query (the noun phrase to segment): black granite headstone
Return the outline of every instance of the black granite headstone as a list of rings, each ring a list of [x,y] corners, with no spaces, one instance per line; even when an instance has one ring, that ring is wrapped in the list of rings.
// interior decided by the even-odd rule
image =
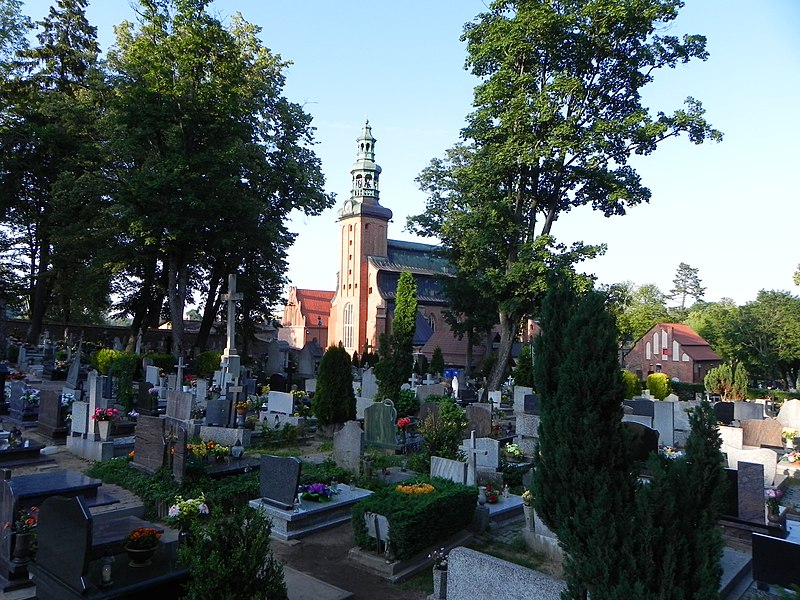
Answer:
[[[634,422],[623,422],[622,424],[625,430],[629,432],[631,436],[631,446],[632,458],[636,461],[645,462],[651,453],[658,452],[658,448],[659,432],[646,426],[646,425]]]
[[[647,399],[633,399],[631,400],[625,400],[624,404],[631,407],[633,410],[633,415],[654,417],[654,401]]]
[[[716,402],[713,406],[714,411],[717,421],[722,423],[728,426],[734,419],[734,402]]]
[[[277,391],[286,392],[286,378],[281,374],[273,374],[269,379],[270,390]]]
[[[263,501],[284,510],[292,510],[300,479],[301,465],[300,460],[294,457],[281,457],[269,455],[261,455],[260,474],[260,490]]]
[[[36,562],[51,575],[76,592],[83,593],[89,589],[88,571],[92,537],[92,518],[88,508],[80,497],[50,497],[41,504],[38,525],[38,545]]]
[[[226,426],[228,422],[229,407],[230,403],[227,399],[218,398],[216,399],[208,399],[206,407],[206,424],[209,425]]]
[[[531,394],[526,394],[523,398],[523,410],[525,414],[536,415],[540,415],[540,396]]]

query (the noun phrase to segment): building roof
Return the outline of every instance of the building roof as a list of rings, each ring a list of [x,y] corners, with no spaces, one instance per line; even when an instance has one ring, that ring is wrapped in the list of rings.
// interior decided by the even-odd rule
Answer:
[[[706,340],[703,338],[687,325],[675,323],[660,323],[653,327],[670,329],[672,339],[680,344],[682,350],[691,358],[695,361],[722,361],[721,357],[715,353]]]
[[[331,301],[334,296],[334,291],[300,289],[296,289],[296,297],[302,314],[306,319],[306,323],[310,325],[317,325],[317,319],[322,318],[321,324],[326,326],[330,311]]]
[[[433,245],[395,240],[387,240],[387,257],[369,256],[370,263],[380,270],[396,272],[408,272],[421,275],[453,275],[453,269],[449,261],[440,254],[441,248]]]
[[[448,304],[448,300],[444,293],[442,283],[438,277],[427,274],[420,274],[413,272],[417,290],[417,299],[418,303],[429,305],[433,304],[440,305],[444,305]],[[380,270],[377,275],[377,286],[381,297],[392,305],[396,296],[396,291],[401,271],[399,270]]]

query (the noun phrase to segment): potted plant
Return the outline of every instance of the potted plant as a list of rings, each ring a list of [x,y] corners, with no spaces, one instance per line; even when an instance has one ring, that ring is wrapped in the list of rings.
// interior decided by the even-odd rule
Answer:
[[[332,500],[333,496],[336,492],[333,488],[322,483],[315,483],[311,484],[298,486],[298,493],[302,499],[317,502],[328,502]]]
[[[523,508],[525,519],[526,530],[533,531],[534,529],[533,506],[533,494],[532,490],[528,489],[522,493],[521,497],[523,504]]]
[[[168,520],[179,527],[181,532],[180,539],[185,541],[188,536],[189,528],[191,522],[196,519],[209,514],[209,509],[206,503],[204,494],[202,493],[196,498],[185,499],[181,496],[176,496],[174,503],[169,509],[168,514]]]
[[[36,536],[36,530],[38,523],[38,516],[39,508],[34,506],[29,508],[21,509],[18,511],[16,520],[12,523],[6,523],[3,529],[9,529],[14,535],[12,558],[14,563],[27,563],[32,553],[33,547]]]
[[[108,441],[111,422],[119,417],[119,409],[112,407],[108,407],[104,408],[96,408],[94,413],[91,418],[97,423],[98,431],[101,441]]]
[[[245,415],[250,407],[249,402],[245,401],[239,401],[235,403],[235,408],[238,415]]]
[[[21,395],[21,397],[24,402],[25,406],[35,406],[39,404],[40,391],[36,389],[32,388],[25,388],[24,392]]]
[[[794,439],[797,435],[797,431],[792,428],[784,427],[782,430],[782,437],[784,438],[786,447],[788,449],[794,449]]]
[[[145,527],[138,527],[129,532],[124,548],[130,560],[129,566],[134,567],[143,567],[151,564],[151,559],[160,541],[161,535],[156,529]]]
[[[433,578],[434,588],[432,598],[439,600],[444,600],[446,597],[447,583],[448,554],[444,548],[440,548],[430,553],[428,558],[433,560]]]
[[[194,375],[187,375],[183,377],[183,392],[190,392],[194,386],[196,388],[197,381],[197,377]]]
[[[486,486],[485,492],[486,500],[487,504],[494,504],[498,503],[500,497],[501,491],[500,489],[490,484]]]
[[[768,521],[775,523],[780,522],[780,500],[783,496],[783,491],[779,489],[769,489],[765,492],[767,511],[767,515]]]
[[[524,459],[523,454],[518,444],[512,443],[508,443],[503,447],[503,452],[506,458],[510,462],[520,462]]]

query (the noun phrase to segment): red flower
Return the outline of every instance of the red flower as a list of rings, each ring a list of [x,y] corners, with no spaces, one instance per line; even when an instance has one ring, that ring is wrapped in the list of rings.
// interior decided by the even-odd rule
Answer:
[[[408,417],[404,417],[399,419],[398,418],[397,424],[398,428],[403,429],[408,426],[411,422],[411,419]]]

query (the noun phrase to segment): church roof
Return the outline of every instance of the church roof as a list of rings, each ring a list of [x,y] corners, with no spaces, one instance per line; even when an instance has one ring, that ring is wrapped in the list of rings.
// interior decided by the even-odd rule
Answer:
[[[448,300],[444,293],[442,282],[438,275],[422,274],[417,271],[412,271],[409,269],[388,270],[382,269],[377,272],[377,285],[379,293],[383,299],[393,303],[395,299],[397,286],[401,272],[405,271],[409,271],[413,273],[415,282],[417,287],[417,302],[424,304],[429,304],[444,305],[448,304]]]
[[[308,323],[316,326],[317,318],[321,318],[323,324],[327,323],[330,312],[331,301],[335,295],[333,291],[303,289],[296,289],[296,297],[301,310],[302,315],[306,318]]]
[[[448,260],[439,254],[441,248],[433,245],[395,240],[387,240],[387,257],[369,256],[370,263],[379,270],[399,273],[404,271],[419,275],[451,275],[453,270]]]

